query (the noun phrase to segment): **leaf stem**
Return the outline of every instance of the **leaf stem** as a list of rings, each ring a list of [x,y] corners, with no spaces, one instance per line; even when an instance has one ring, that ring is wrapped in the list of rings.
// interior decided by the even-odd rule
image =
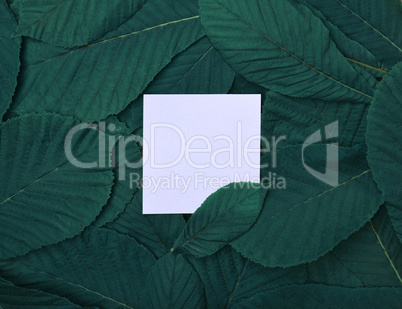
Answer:
[[[374,67],[369,65],[355,60],[350,58],[345,57],[345,59],[351,62],[355,63],[359,65],[364,66],[369,68],[380,72],[386,74],[388,73],[387,70],[383,70],[379,68]]]

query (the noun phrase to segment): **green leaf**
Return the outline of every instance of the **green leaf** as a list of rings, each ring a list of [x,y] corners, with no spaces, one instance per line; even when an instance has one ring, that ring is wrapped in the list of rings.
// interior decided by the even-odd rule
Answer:
[[[262,265],[254,263],[244,258],[237,252],[228,245],[212,255],[201,259],[192,258],[190,261],[198,272],[206,290],[206,299],[208,304],[208,308],[229,308],[243,300],[251,298],[256,294],[266,290],[275,289],[290,284],[303,284],[307,277],[305,265],[283,269],[279,268],[264,268]]]
[[[159,309],[168,308],[205,308],[205,298],[204,287],[197,274],[192,267],[181,255],[168,254],[156,262],[149,272],[146,279],[145,286],[145,292],[142,297],[141,308],[155,308]]]
[[[267,91],[267,89],[263,87],[248,81],[242,76],[236,73],[233,83],[229,92],[229,94],[261,94],[262,100],[263,101],[265,101],[265,95]]]
[[[48,114],[28,114],[5,122],[0,128],[0,168],[2,175],[0,182],[0,224],[0,260],[24,254],[33,249],[56,243],[64,239],[75,236],[94,220],[109,197],[113,181],[113,172],[107,168],[82,168],[74,166],[67,158],[65,151],[65,139],[67,134],[78,122],[74,118]],[[71,148],[76,159],[83,162],[91,162],[97,160],[99,155],[98,144],[98,135],[96,130],[79,130],[74,136]]]
[[[398,308],[400,303],[402,288],[349,288],[311,284],[309,285],[293,285],[281,288],[277,290],[269,291],[259,294],[252,299],[244,301],[234,308],[282,308],[350,308]]]
[[[378,82],[376,78],[382,78],[387,72],[385,68],[384,69],[379,61],[372,53],[359,43],[351,39],[347,36],[337,27],[329,21],[326,18],[321,12],[308,3],[308,0],[297,0],[297,2],[301,3],[309,8],[315,16],[319,18],[328,29],[331,37],[339,50],[356,70],[367,79],[374,89]]]
[[[386,201],[393,210],[390,211],[395,226],[402,242],[402,220],[402,192],[401,188],[402,180],[402,137],[401,133],[402,127],[402,90],[400,86],[402,82],[402,62],[394,66],[390,72],[385,77],[376,90],[375,94],[375,98],[369,110],[366,137],[368,148],[367,159],[372,169],[374,178],[383,194]]]
[[[234,79],[235,73],[225,61],[217,50],[213,46],[211,42],[207,37],[203,37],[174,58],[170,64],[156,76],[155,80],[146,89],[145,93],[156,94],[212,94],[227,93]]]
[[[17,77],[20,65],[19,57],[21,41],[20,38],[11,39],[11,34],[15,29],[16,23],[7,5],[6,1],[0,1],[0,60],[1,73],[0,76],[0,123],[1,125],[3,116],[11,104],[15,88],[17,84]]]
[[[141,244],[148,249],[158,258],[169,252],[172,246],[174,241],[183,229],[185,225],[185,221],[181,215],[143,215],[142,212],[143,207],[142,202],[142,190],[139,190],[134,196],[131,202],[127,206],[124,212],[120,214],[116,220],[105,226],[120,233],[128,235],[136,239]]]
[[[66,298],[81,306],[97,306],[101,308],[140,308],[139,299],[142,292],[147,273],[155,261],[152,255],[132,238],[108,230],[91,227],[82,234],[74,238],[55,245],[31,252],[27,256],[0,262],[0,270],[1,276],[19,286],[26,288],[34,288]]]
[[[237,73],[241,74],[250,81],[284,94],[299,97],[308,97],[333,101],[369,102],[374,94],[370,83],[353,68],[339,51],[331,38],[328,30],[318,18],[306,7],[289,0],[273,0],[269,1],[257,0],[200,0],[200,7],[201,22],[214,45]]]
[[[370,51],[385,66],[390,67],[402,60],[402,34],[400,30],[402,27],[402,8],[400,0],[385,0],[381,1],[371,0],[364,1],[346,0],[328,0],[324,1],[316,0],[305,0],[313,7],[320,11],[327,20],[332,23],[349,38],[359,43]]]
[[[121,24],[134,15],[137,11],[143,7],[147,0],[122,1],[110,0],[38,0],[16,0],[13,4],[13,8],[19,16],[19,24],[14,34],[15,37],[20,36],[27,36],[66,48],[84,45],[100,37],[106,33],[115,29]]]
[[[110,32],[98,40],[80,48],[70,49],[56,48],[43,43],[27,39],[25,42],[19,88],[15,96],[15,103],[12,108],[13,112],[20,114],[35,111],[46,111],[55,112],[65,115],[72,115],[84,121],[97,121],[120,112],[132,101],[138,97],[159,71],[169,63],[173,57],[189,46],[203,35],[199,20],[197,1],[152,0],[148,2],[136,15],[120,26],[117,30]]]
[[[244,233],[255,223],[261,211],[262,205],[267,191],[255,183],[239,182],[241,183],[232,183],[218,190],[209,196],[190,218],[182,232],[176,240],[172,250],[181,250],[197,257],[202,257],[213,254],[224,246]]]
[[[342,242],[331,251],[316,261],[307,265],[309,275],[308,282],[347,287],[389,287],[393,286],[398,287],[402,287],[402,245],[399,241],[394,231],[385,207],[383,206],[375,216],[361,229]]]
[[[53,295],[35,290],[31,289],[26,289],[19,287],[14,286],[13,284],[1,278],[0,279],[0,308],[15,309],[28,307],[43,308],[64,308],[68,309],[75,308],[82,308],[73,304],[66,299]]]
[[[281,95],[273,92],[269,92],[266,97],[263,107],[263,112],[261,120],[261,134],[271,142],[273,137],[279,139],[282,135],[287,138],[278,142],[277,147],[280,148],[289,145],[303,144],[307,137],[315,132],[338,120],[338,142],[340,146],[351,147],[365,142],[366,118],[369,105],[365,104],[328,102],[320,100],[304,99],[297,99]]]
[[[332,161],[337,159],[328,154],[325,144],[312,144],[306,148],[304,153],[305,165],[316,171],[326,171],[328,163],[328,171],[334,171],[338,176],[338,185],[331,186],[309,173],[302,164],[302,145],[290,146],[285,147],[276,152],[277,163],[275,167],[270,153],[262,156],[262,164],[269,164],[268,168],[261,169],[261,181],[271,186],[262,211],[257,223],[246,233],[231,243],[233,247],[245,256],[268,267],[287,267],[315,260],[360,228],[373,216],[383,202],[364,157],[365,149],[362,145],[357,145],[351,148],[340,146],[337,150],[339,157],[338,173]]]
[[[226,94],[228,91],[233,81],[235,73],[223,59],[219,52],[213,47],[210,41],[207,37],[203,37],[185,50],[173,58],[172,62],[158,74],[144,92],[146,94]],[[119,114],[119,118],[130,126],[134,130],[142,125],[142,118],[143,96],[141,95],[138,99],[132,102],[123,112]]]

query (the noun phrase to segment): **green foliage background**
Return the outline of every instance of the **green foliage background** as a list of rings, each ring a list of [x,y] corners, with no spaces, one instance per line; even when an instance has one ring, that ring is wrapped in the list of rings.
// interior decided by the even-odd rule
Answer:
[[[401,308],[402,298],[402,3],[398,0],[4,0],[0,1],[0,308],[323,308]],[[231,184],[211,195],[193,215],[142,215],[142,189],[129,190],[129,182],[116,180],[121,162],[102,168],[80,169],[71,164],[64,155],[64,139],[69,130],[78,123],[104,121],[117,127],[106,136],[142,134],[143,94],[227,94],[260,93],[263,100],[261,133],[266,137],[287,135],[277,152],[282,162],[276,171],[287,180],[287,190],[267,190],[262,187],[235,186]],[[300,164],[300,149],[306,137],[333,121],[339,121],[339,185],[332,188],[308,174]],[[98,157],[98,136],[94,130],[84,130],[73,138],[74,153],[82,161],[91,162]],[[308,158],[319,169],[325,169],[325,145],[310,146]],[[127,150],[129,162],[141,159],[141,150],[136,143],[130,143]],[[261,162],[271,162],[270,154],[262,154]],[[119,141],[114,140],[109,149],[118,149]],[[261,177],[270,172],[262,168]]]

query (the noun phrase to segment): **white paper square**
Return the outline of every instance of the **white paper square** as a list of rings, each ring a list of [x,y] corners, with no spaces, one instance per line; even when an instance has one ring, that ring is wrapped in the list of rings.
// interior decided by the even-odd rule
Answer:
[[[144,95],[143,156],[144,161],[143,170],[143,214],[164,214],[193,213],[209,195],[221,187],[231,182],[246,181],[259,182],[261,96],[257,95]]]

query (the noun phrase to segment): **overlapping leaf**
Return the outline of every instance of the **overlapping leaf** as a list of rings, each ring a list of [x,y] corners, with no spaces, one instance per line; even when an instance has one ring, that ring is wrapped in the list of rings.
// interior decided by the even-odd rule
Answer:
[[[273,0],[269,1],[255,0],[250,1],[240,0],[233,1],[225,0],[200,0],[201,22],[214,45],[222,54],[235,71],[241,74],[249,80],[270,89],[289,95],[300,97],[309,97],[327,100],[366,102],[371,100],[373,93],[370,83],[353,68],[339,51],[330,36],[329,31],[317,17],[306,7],[288,0]]]
[[[232,183],[220,189],[208,197],[189,219],[184,229],[175,242],[172,251],[177,250],[186,252],[197,257],[203,257],[214,253],[231,241],[235,239],[250,229],[250,228],[256,221],[261,211],[265,196],[267,191],[258,184],[254,183],[241,182],[239,183]]]
[[[143,215],[142,212],[143,208],[142,201],[142,189],[136,193],[136,194],[123,213],[121,213],[117,219],[106,227],[114,230],[120,233],[128,235],[134,238],[152,252],[158,258],[169,252],[176,238],[185,226],[185,221],[181,215]]]
[[[156,262],[149,272],[145,284],[146,290],[141,300],[142,308],[153,308],[157,309],[170,308],[205,308],[205,298],[204,287],[197,274],[189,263],[180,255],[168,254]]]
[[[136,130],[142,130],[143,124],[143,95],[140,95],[137,99],[130,103],[122,112],[118,114],[118,118],[122,121],[127,124],[127,125],[134,134]]]
[[[229,91],[229,94],[260,94],[263,102],[265,101],[265,95],[267,91],[266,88],[250,82],[246,80],[242,75],[236,74],[232,85]]]
[[[308,276],[304,265],[296,267],[287,268],[283,269],[279,268],[264,268],[262,265],[254,263],[244,258],[237,252],[228,245],[215,254],[201,259],[192,259],[191,262],[199,274],[206,290],[206,297],[208,308],[230,308],[243,300],[252,298],[255,295],[263,291],[277,288],[291,284],[303,284]]]
[[[48,114],[29,114],[5,122],[0,128],[0,168],[2,175],[0,182],[0,234],[2,240],[0,244],[0,259],[21,255],[33,249],[58,242],[79,233],[96,218],[109,197],[113,181],[113,172],[107,168],[82,168],[75,166],[65,153],[65,138],[67,134],[78,122],[74,118]],[[97,131],[85,129],[76,132],[71,141],[72,154],[76,160],[85,163],[96,161],[99,156]]]
[[[183,52],[176,56],[168,66],[158,74],[155,80],[150,84],[144,93],[157,94],[207,94],[226,93],[229,89],[233,81],[235,73],[223,59],[219,52],[213,47],[210,41],[207,37],[203,37],[188,48]]]
[[[27,40],[22,60],[22,68],[14,104],[12,110],[20,114],[32,111],[49,111],[67,115],[72,115],[85,121],[96,121],[121,111],[142,92],[160,70],[169,63],[173,56],[179,53],[201,37],[202,31],[199,21],[197,1],[154,0],[149,2],[133,17],[123,24],[116,30],[109,33],[98,40],[80,48],[70,49],[55,48],[43,43]]]
[[[8,119],[0,128],[0,307],[93,308],[321,308],[400,307],[402,293],[401,265],[402,215],[400,188],[400,113],[402,73],[402,45],[401,27],[402,5],[399,0],[368,1],[342,0],[202,0],[199,14],[197,0],[64,0],[10,0],[0,3],[0,65],[1,71],[0,118]],[[263,97],[262,134],[272,144],[262,157],[262,185],[232,184],[211,195],[192,216],[142,214],[141,170],[128,164],[141,160],[141,148],[137,138],[127,143],[128,133],[142,136],[142,94],[255,93]],[[67,161],[64,142],[67,132],[80,121],[102,121],[107,125],[93,124],[78,132],[73,141],[73,155],[83,163],[107,161],[106,167],[82,169]],[[22,68],[14,96],[21,39],[23,35],[21,54]],[[7,4],[11,5],[19,25],[18,30]],[[367,164],[365,141],[369,146]],[[208,32],[205,37],[199,20]]]
[[[0,17],[1,15],[0,24],[0,66],[1,70],[0,79],[0,124],[1,124],[3,116],[11,104],[11,100],[17,83],[17,76],[20,64],[19,58],[21,39],[19,38],[12,39],[11,36],[16,27],[16,23],[7,5],[7,1],[0,1]]]
[[[402,79],[402,62],[394,66],[381,83],[377,89],[375,94],[375,98],[369,110],[367,131],[366,136],[368,148],[367,159],[373,171],[373,176],[377,183],[379,188],[383,193],[386,201],[390,206],[394,208],[390,213],[395,223],[395,227],[402,242],[402,231],[401,227],[402,223],[402,192],[401,188],[402,184],[402,137],[401,133],[402,127],[402,91],[401,87]]]
[[[69,299],[72,302],[81,306],[96,306],[100,308],[127,308],[140,307],[139,301],[147,273],[155,261],[151,253],[128,236],[120,235],[113,231],[91,227],[82,234],[74,238],[55,245],[31,252],[27,255],[19,258],[0,262],[0,272],[3,277],[16,285],[26,288],[33,288]]]

